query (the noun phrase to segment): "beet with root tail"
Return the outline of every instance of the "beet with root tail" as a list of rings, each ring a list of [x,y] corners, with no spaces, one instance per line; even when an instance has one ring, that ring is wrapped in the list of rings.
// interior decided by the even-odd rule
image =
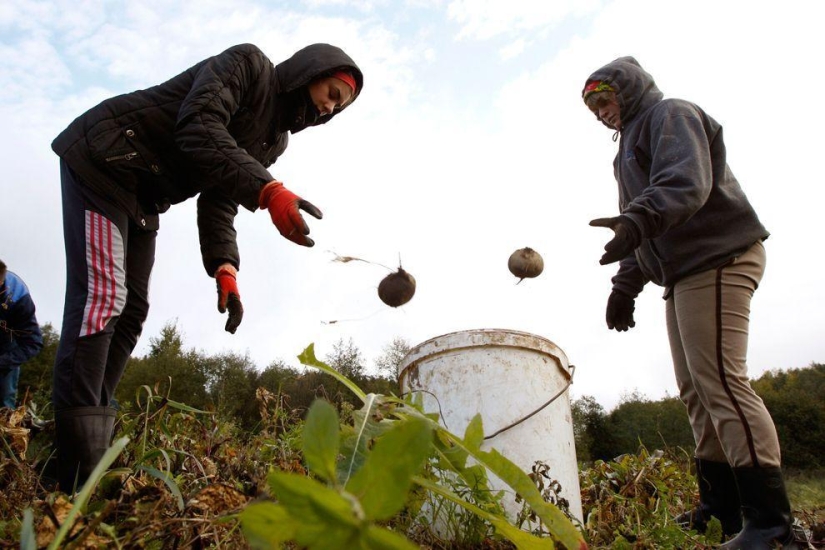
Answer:
[[[529,247],[525,247],[512,253],[508,261],[508,267],[510,271],[514,276],[519,277],[519,283],[526,278],[533,278],[538,276],[542,273],[544,266],[543,258],[539,253]]]

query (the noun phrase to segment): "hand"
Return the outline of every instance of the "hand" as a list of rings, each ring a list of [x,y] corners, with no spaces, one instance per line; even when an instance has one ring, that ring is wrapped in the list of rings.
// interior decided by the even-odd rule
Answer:
[[[626,331],[630,328],[635,327],[635,322],[633,316],[635,308],[635,300],[624,294],[614,290],[609,297],[606,310],[606,320],[608,328],[621,332]]]
[[[592,220],[589,225],[596,227],[608,227],[614,231],[614,238],[606,244],[604,248],[606,252],[600,260],[599,264],[604,265],[621,260],[634,251],[641,243],[641,234],[634,222],[624,215],[611,218],[601,218]]]
[[[262,188],[259,200],[260,207],[268,209],[272,220],[282,236],[300,245],[310,247],[314,246],[314,241],[307,236],[310,231],[299,211],[303,210],[316,218],[321,219],[323,215],[318,208],[285,188],[281,182],[271,181]]]
[[[236,280],[236,269],[230,264],[224,264],[219,267],[215,273],[218,295],[218,311],[221,313],[229,312],[228,318],[224,329],[234,335],[243,318],[243,307],[241,302]]]

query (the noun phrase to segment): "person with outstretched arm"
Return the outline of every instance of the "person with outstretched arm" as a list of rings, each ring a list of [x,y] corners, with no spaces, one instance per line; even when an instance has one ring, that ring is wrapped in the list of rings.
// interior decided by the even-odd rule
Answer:
[[[701,504],[676,519],[682,526],[703,531],[712,516],[719,518],[724,534],[736,536],[721,547],[729,550],[795,548],[790,505],[783,480],[779,441],[771,415],[749,384],[746,360],[751,299],[762,278],[767,258],[763,242],[769,236],[727,163],[721,125],[697,105],[680,99],[665,99],[652,78],[633,57],[618,58],[587,77],[582,96],[589,109],[620,140],[613,171],[619,187],[619,216],[592,220],[590,225],[613,230],[600,264],[619,263],[606,309],[607,328],[625,332],[634,326],[634,301],[648,281],[664,287],[667,327],[680,397],[686,406],[696,445],[695,456]]]
[[[289,135],[328,122],[355,101],[363,87],[363,74],[355,63],[341,48],[326,44],[310,44],[276,66],[257,46],[243,43],[202,61],[160,85],[107,99],[78,117],[53,141],[52,148],[60,156],[67,276],[63,323],[54,372],[53,399],[55,410],[59,486],[67,492],[81,486],[110,444],[115,416],[111,401],[128,359],[137,342],[149,309],[149,287],[160,215],[171,206],[197,196],[197,222],[203,266],[216,281],[219,312],[228,314],[224,330],[235,334],[244,313],[237,282],[240,263],[234,220],[241,206],[251,211],[266,210],[281,235],[299,246],[314,246],[301,211],[319,219],[322,211],[287,188],[267,170],[286,151]]]

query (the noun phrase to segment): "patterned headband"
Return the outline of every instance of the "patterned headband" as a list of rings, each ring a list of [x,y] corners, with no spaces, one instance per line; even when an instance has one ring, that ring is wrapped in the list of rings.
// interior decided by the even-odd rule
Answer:
[[[603,92],[615,92],[614,88],[605,82],[601,81],[591,81],[586,85],[584,89],[583,96],[584,101],[586,101],[588,97],[594,93]]]

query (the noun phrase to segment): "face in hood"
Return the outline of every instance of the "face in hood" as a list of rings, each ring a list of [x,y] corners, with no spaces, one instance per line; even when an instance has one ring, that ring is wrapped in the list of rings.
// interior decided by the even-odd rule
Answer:
[[[597,81],[603,82],[614,88],[620,109],[622,124],[626,126],[638,114],[663,99],[663,94],[657,87],[651,75],[645,71],[633,57],[627,56],[614,60],[590,75],[585,83],[585,88],[590,82]],[[583,88],[582,94],[583,98],[585,91]]]
[[[353,60],[341,49],[332,45],[319,43],[308,46],[300,50],[288,59],[275,66],[279,92],[278,97],[281,113],[279,130],[296,133],[309,126],[324,124],[355,101],[363,88],[363,75]],[[321,117],[310,98],[308,84],[315,79],[331,75],[340,70],[348,71],[354,78],[357,85],[352,99],[343,107],[328,115]]]

